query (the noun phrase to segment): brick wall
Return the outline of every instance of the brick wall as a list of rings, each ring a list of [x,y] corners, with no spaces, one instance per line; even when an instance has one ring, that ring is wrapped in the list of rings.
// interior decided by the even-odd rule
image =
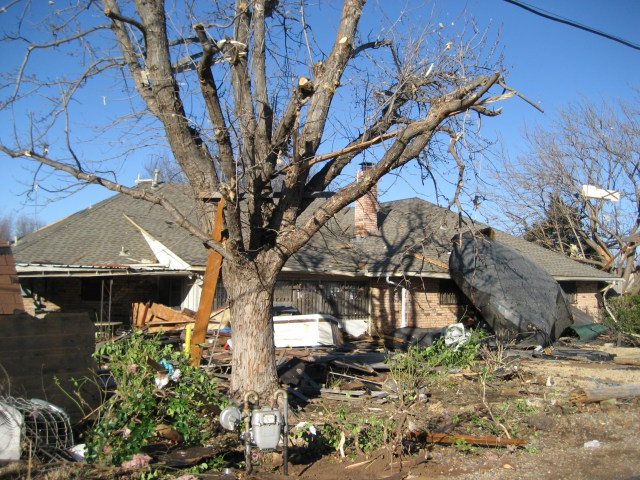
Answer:
[[[46,278],[22,278],[25,289],[31,292],[31,296],[25,299],[26,309],[31,315],[36,313],[35,302],[40,303],[45,311],[58,311],[73,312],[84,311],[88,312],[94,321],[100,318],[101,303],[98,290],[97,298],[89,299],[83,298],[83,281],[85,281],[85,295],[87,295],[87,280],[94,281],[93,288],[100,288],[100,284],[94,285],[101,278],[59,277],[50,277]],[[150,300],[170,305],[168,299],[164,296],[159,284],[159,277],[144,275],[104,277],[105,282],[113,280],[111,288],[111,321],[120,321],[128,325],[130,320],[132,303]],[[107,308],[106,299],[103,306]]]
[[[405,309],[407,326],[423,328],[441,328],[457,322],[466,315],[472,313],[472,308],[461,305],[440,305],[440,279],[422,279],[404,283],[406,287]],[[371,307],[372,333],[387,333],[402,326],[402,287],[390,285],[383,280],[373,281],[371,288]],[[598,282],[578,282],[577,287],[577,302],[575,306],[592,316],[597,321],[601,321],[602,304]],[[401,279],[391,279],[395,283],[399,283]]]
[[[602,309],[602,297],[599,290],[600,286],[598,282],[579,282],[576,287],[577,291],[577,303],[574,305],[579,309],[592,316],[594,320],[598,322],[602,321],[603,312]]]
[[[8,243],[4,242],[0,242],[0,314],[11,314],[24,311],[24,306],[19,282],[11,249]]]
[[[458,321],[465,312],[465,307],[458,305],[440,305],[439,279],[422,279],[405,283],[406,288],[405,307],[406,323],[408,327],[429,328],[441,328]],[[373,331],[380,333],[387,333],[402,326],[402,287],[391,285],[382,280],[373,283],[371,287],[371,314]],[[393,279],[393,283],[400,282],[400,279]]]

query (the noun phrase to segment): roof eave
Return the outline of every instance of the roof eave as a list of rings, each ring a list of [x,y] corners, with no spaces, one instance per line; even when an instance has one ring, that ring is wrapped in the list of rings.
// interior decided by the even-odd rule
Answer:
[[[19,277],[69,277],[120,276],[135,275],[156,274],[169,275],[173,274],[182,275],[193,273],[188,270],[181,270],[169,269],[165,266],[152,264],[146,265],[124,265],[120,266],[112,265],[98,265],[94,266],[39,264],[31,264],[17,263],[16,268]]]

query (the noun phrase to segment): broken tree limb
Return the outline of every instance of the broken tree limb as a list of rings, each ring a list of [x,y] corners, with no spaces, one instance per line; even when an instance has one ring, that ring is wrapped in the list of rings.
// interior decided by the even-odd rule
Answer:
[[[510,445],[521,446],[526,444],[525,440],[514,438],[508,438],[492,436],[481,436],[460,434],[448,433],[422,432],[410,432],[410,436],[419,441],[430,443],[454,444],[458,441],[463,441],[473,445],[481,446],[494,447]]]
[[[417,252],[412,252],[409,254],[432,265],[437,266],[446,270],[448,270],[450,266],[446,263],[429,257],[427,257]]]
[[[220,271],[222,263],[222,255],[214,250],[210,250],[204,275],[201,295],[192,337],[191,358],[190,363],[194,366],[199,366],[202,355],[202,343],[205,341],[206,333],[212,309]],[[217,242],[222,241],[223,212],[225,200],[221,198],[218,203],[212,231],[212,239]]]
[[[570,399],[575,403],[590,403],[619,398],[631,398],[640,397],[640,384],[626,384],[628,385],[606,386],[599,386],[592,388],[580,390],[571,394]]]

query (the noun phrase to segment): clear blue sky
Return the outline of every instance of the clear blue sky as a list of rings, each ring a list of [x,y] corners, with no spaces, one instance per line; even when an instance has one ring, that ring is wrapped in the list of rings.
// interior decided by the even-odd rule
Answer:
[[[634,98],[633,89],[640,86],[640,51],[578,29],[542,18],[501,0],[446,0],[434,9],[441,13],[443,25],[459,19],[464,9],[477,20],[481,28],[490,25],[494,34],[501,30],[501,43],[504,47],[505,65],[509,68],[508,83],[546,110],[543,115],[517,98],[505,103],[503,115],[485,122],[486,134],[502,140],[508,153],[514,155],[523,148],[522,132],[525,127],[548,123],[562,106],[586,98],[595,101],[613,101],[623,98]],[[113,194],[98,187],[91,187],[54,202],[48,202],[46,192],[40,190],[34,202],[20,195],[31,180],[31,173],[21,166],[21,162],[0,156],[0,214],[19,213],[35,216],[43,223],[49,223],[96,203]],[[529,4],[596,29],[624,38],[634,43],[640,43],[640,30],[637,25],[640,14],[640,2],[633,0],[614,0],[605,2],[600,0],[527,0]],[[120,167],[121,179],[125,184],[132,185],[141,168],[137,167]],[[386,194],[387,200],[416,194],[397,182]],[[10,135],[12,126],[2,122],[0,126],[0,138]],[[99,114],[100,101],[96,101],[88,115]],[[367,7],[378,2],[388,8],[387,0],[369,0]],[[11,55],[0,43],[0,54],[5,58]],[[426,3],[424,17],[428,18],[433,7]],[[4,14],[0,14],[0,27],[7,18]],[[394,5],[402,6],[405,2],[394,0]],[[411,1],[413,7],[420,2]],[[336,8],[327,7],[330,13]]]

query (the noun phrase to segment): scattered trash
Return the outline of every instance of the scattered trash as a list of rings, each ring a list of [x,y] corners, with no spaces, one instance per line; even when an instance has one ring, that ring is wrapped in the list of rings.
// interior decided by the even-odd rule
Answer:
[[[585,325],[574,325],[570,327],[579,337],[580,341],[587,342],[593,340],[602,334],[608,331],[607,327],[601,324],[597,324],[593,324]]]
[[[308,432],[311,436],[315,436],[317,435],[317,431],[316,427],[312,424],[308,422],[299,422],[294,428],[297,430],[302,430]]]
[[[19,460],[21,456],[21,436],[24,419],[20,411],[14,407],[0,401],[0,464]]]
[[[78,462],[83,462],[85,458],[87,451],[87,449],[86,444],[82,443],[84,444],[79,444],[75,445],[69,449],[69,453],[72,459]]]
[[[180,369],[174,369],[173,365],[168,361],[163,359],[159,362],[155,362],[148,360],[148,362],[158,370],[158,374],[155,379],[155,382],[158,389],[162,389],[171,381],[175,382],[180,379],[181,373]]]
[[[601,447],[601,443],[597,440],[592,440],[584,443],[584,448],[599,448]]]
[[[616,355],[597,350],[580,349],[566,348],[562,347],[558,348],[554,347],[555,348],[539,349],[535,349],[531,355],[535,358],[541,358],[551,360],[571,360],[600,362],[605,361],[612,361]]]
[[[207,459],[214,457],[220,453],[219,448],[213,447],[191,447],[177,450],[164,454],[158,456],[158,461],[167,466],[174,467],[187,467],[197,465]]]
[[[143,454],[136,454],[132,458],[132,459],[124,462],[121,464],[121,468],[132,469],[144,467],[148,465],[152,459],[149,455]]]
[[[445,344],[449,346],[455,346],[455,350],[457,350],[461,344],[462,345],[468,341],[470,334],[465,331],[465,326],[461,323],[455,323],[457,324],[452,324],[446,327],[444,331]]]

